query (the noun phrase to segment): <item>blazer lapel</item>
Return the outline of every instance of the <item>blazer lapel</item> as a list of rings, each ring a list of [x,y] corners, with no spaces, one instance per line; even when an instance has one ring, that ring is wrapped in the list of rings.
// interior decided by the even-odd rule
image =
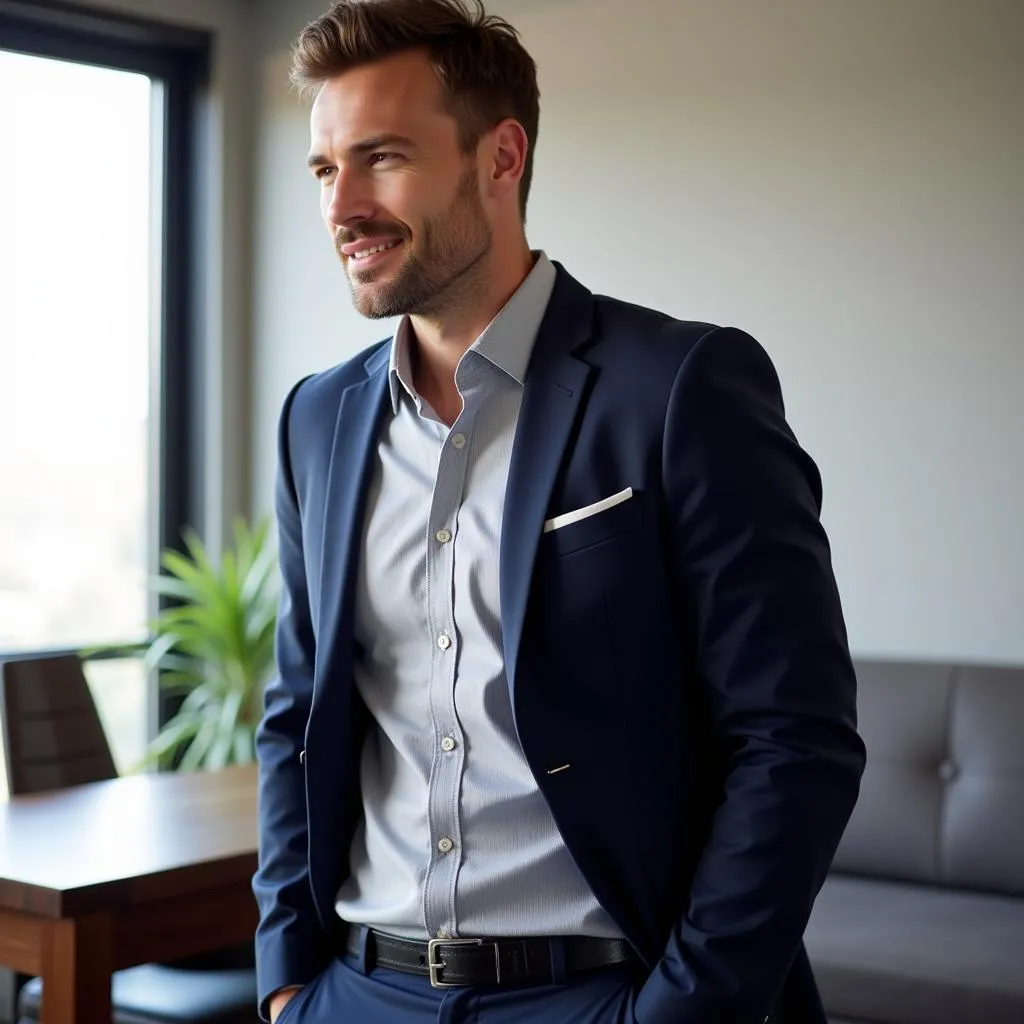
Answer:
[[[386,406],[390,347],[385,343],[366,362],[367,379],[343,390],[340,398],[328,474],[323,524],[324,538],[321,562],[317,648],[328,656],[318,665],[314,693],[314,703],[322,690],[326,678],[344,679],[351,675],[344,667],[351,664],[354,586],[357,574],[365,501],[381,418]]]
[[[516,667],[536,553],[552,491],[581,403],[591,367],[570,354],[590,337],[594,310],[592,294],[558,266],[558,279],[536,342],[528,371],[507,483],[500,547],[500,587],[501,615],[506,674],[513,699]]]

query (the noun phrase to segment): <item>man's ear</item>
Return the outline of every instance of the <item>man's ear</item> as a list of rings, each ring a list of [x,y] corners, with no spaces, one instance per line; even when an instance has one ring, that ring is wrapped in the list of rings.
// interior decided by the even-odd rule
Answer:
[[[503,121],[492,130],[491,135],[493,140],[491,150],[490,172],[488,182],[490,194],[495,198],[503,198],[510,194],[519,195],[520,184],[525,172],[529,143],[526,131],[520,123],[510,118]]]

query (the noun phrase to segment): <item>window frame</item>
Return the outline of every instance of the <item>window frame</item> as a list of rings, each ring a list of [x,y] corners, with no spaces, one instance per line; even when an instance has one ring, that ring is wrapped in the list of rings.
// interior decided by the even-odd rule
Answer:
[[[160,181],[160,243],[155,255],[159,265],[159,307],[153,337],[158,357],[151,369],[151,386],[157,389],[151,458],[150,572],[157,572],[159,552],[168,548],[184,552],[183,531],[202,522],[204,428],[202,407],[205,385],[200,347],[200,282],[195,268],[202,266],[199,224],[201,142],[199,138],[201,111],[211,67],[212,35],[206,31],[50,0],[0,0],[0,49],[144,74],[160,83],[162,144],[159,148],[160,166],[154,169]],[[158,693],[154,680],[147,701],[151,709],[147,726],[150,736],[175,712],[178,702]],[[125,649],[136,648],[142,637],[123,637]],[[28,653],[55,653],[59,650],[34,649]]]
[[[200,347],[200,285],[195,268],[203,266],[199,233],[199,176],[201,107],[209,80],[213,38],[208,32],[53,0],[0,0],[0,49],[145,74],[161,84],[162,142],[158,172],[161,188],[159,260],[159,307],[153,339],[160,356],[151,369],[151,388],[158,388],[150,463],[150,561],[155,562],[163,548],[183,549],[184,527],[201,523],[203,470],[202,460],[204,427],[201,410],[204,385]],[[159,692],[155,678],[147,688],[147,732],[150,736],[173,715],[180,701]],[[25,979],[0,968],[0,1021],[16,1017],[16,993]],[[141,638],[125,637],[126,656]],[[56,649],[31,653],[61,653]]]

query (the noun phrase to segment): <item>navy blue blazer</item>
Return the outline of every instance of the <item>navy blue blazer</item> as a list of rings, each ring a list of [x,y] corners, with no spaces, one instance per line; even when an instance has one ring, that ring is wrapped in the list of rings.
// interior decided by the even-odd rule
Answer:
[[[760,1024],[773,1008],[779,1022],[825,1022],[801,939],[808,916],[856,800],[866,754],[856,730],[855,679],[826,537],[820,524],[820,476],[786,423],[778,378],[764,350],[743,331],[689,322],[592,294],[561,269],[530,363],[509,474],[500,550],[500,602],[506,670],[521,746],[565,842],[593,891],[650,970],[635,1007],[639,1024]],[[388,393],[389,344],[385,342],[348,362],[298,383],[281,413],[276,499],[283,592],[278,629],[279,676],[268,686],[257,743],[260,766],[260,865],[253,882],[261,913],[256,942],[261,1006],[281,986],[310,982],[337,951],[335,895],[347,873],[351,838],[361,813],[357,766],[368,716],[352,680],[354,584],[368,477]],[[544,534],[544,520],[600,501],[629,487],[634,497],[590,518]]]

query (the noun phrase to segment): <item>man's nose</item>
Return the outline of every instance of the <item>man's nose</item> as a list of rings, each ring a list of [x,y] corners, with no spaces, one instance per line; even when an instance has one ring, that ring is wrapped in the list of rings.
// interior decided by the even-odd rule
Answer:
[[[329,224],[336,229],[350,226],[373,217],[375,209],[371,194],[357,175],[340,170],[336,175],[327,200],[325,216]]]

